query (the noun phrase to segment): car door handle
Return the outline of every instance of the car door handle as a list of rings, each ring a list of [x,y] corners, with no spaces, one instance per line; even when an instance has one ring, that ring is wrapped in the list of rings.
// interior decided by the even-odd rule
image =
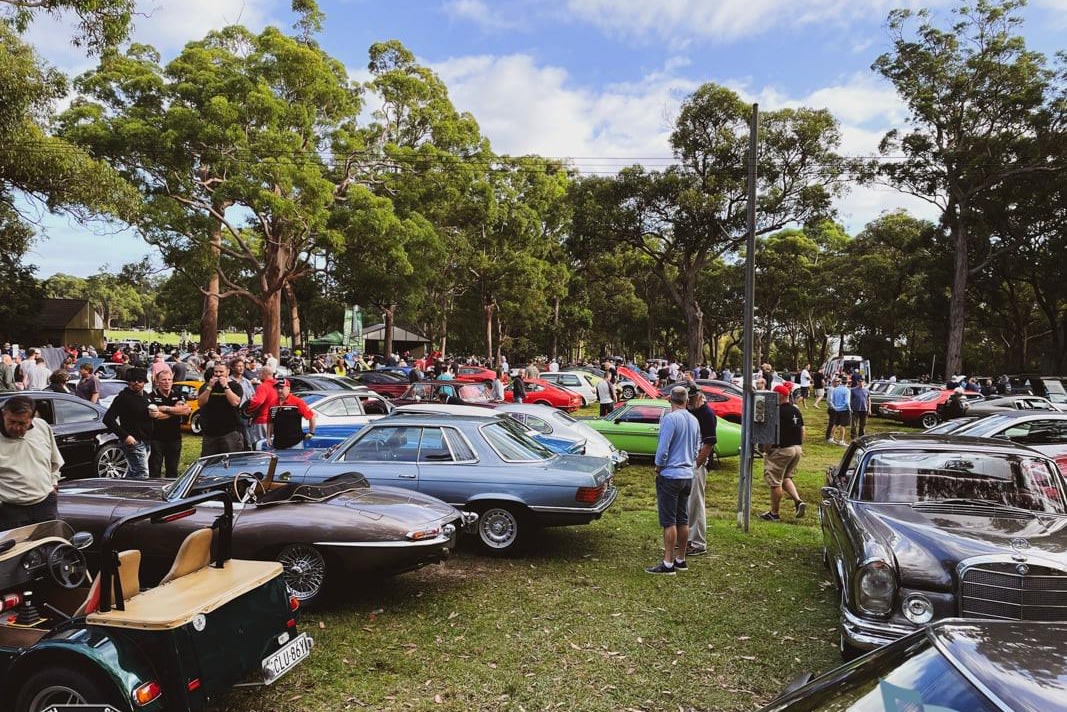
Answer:
[[[402,479],[416,479],[417,475],[413,473],[401,473],[397,476]]]

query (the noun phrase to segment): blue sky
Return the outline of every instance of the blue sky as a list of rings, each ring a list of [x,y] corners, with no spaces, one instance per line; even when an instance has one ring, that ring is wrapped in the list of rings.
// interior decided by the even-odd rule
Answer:
[[[443,78],[458,109],[472,112],[497,152],[565,157],[583,173],[609,173],[636,162],[659,168],[670,159],[667,136],[681,100],[706,80],[727,85],[765,110],[804,105],[830,109],[842,124],[843,153],[871,156],[886,129],[905,125],[906,112],[890,88],[869,70],[874,59],[888,48],[885,18],[893,7],[924,7],[946,20],[954,3],[865,0],[389,0],[318,0],[327,17],[321,45],[347,66],[354,81],[366,79],[367,48],[375,41],[397,38]],[[141,0],[133,39],[155,45],[167,59],[211,29],[238,22],[257,30],[270,23],[289,28],[293,21],[288,0]],[[84,228],[63,217],[45,216],[41,236],[28,257],[42,278],[58,272],[87,276],[108,264],[112,270],[152,252],[140,239],[109,224]],[[884,210],[900,207],[931,217],[930,207],[885,188],[854,189],[836,205],[841,221],[854,233]],[[1051,55],[1064,48],[1067,0],[1031,0],[1022,31],[1030,47]],[[73,75],[92,66],[92,60],[69,44],[70,32],[60,23],[44,22],[35,24],[26,36],[50,62]]]

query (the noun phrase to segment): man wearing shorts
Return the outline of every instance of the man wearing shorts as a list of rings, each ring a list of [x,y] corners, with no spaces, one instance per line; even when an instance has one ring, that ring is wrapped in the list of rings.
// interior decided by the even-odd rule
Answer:
[[[809,396],[809,392],[812,384],[812,380],[810,370],[810,364],[806,364],[799,374],[799,383],[800,387],[794,402],[798,404],[802,404],[805,409],[807,408],[806,400]]]
[[[760,515],[761,519],[768,521],[780,521],[779,508],[784,491],[794,502],[796,519],[803,517],[807,506],[801,499],[794,484],[793,477],[802,456],[802,445],[805,433],[803,417],[799,409],[789,401],[790,388],[783,383],[774,388],[779,400],[779,420],[778,441],[776,445],[770,447],[764,457],[765,469],[764,478],[770,489],[771,505],[770,510]]]
[[[828,394],[827,401],[829,409],[828,416],[828,435],[827,442],[843,446],[847,444],[846,437],[851,424],[851,392],[846,379],[835,377],[833,381],[833,387]]]
[[[698,421],[686,408],[688,401],[688,388],[678,385],[670,391],[671,411],[661,418],[658,444],[655,459],[657,506],[660,525],[663,529],[664,552],[663,561],[645,569],[649,574],[672,575],[677,571],[687,571],[686,550],[689,536],[688,517],[688,504],[697,453],[700,445],[700,429]]]

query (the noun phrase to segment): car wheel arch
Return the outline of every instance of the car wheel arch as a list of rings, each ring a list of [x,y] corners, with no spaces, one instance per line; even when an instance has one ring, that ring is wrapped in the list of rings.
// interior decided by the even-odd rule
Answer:
[[[112,693],[113,699],[109,702],[112,706],[123,705],[117,708],[126,711],[130,709],[128,702],[131,690],[142,680],[158,679],[158,673],[149,665],[131,666],[127,663],[118,671],[109,668],[103,661],[105,657],[119,658],[121,652],[110,639],[103,646],[100,640],[93,640],[93,654],[70,645],[53,645],[45,649],[31,650],[16,659],[4,678],[3,687],[5,691],[18,690],[11,695],[12,705],[19,698],[26,684],[42,670],[69,670],[89,678],[96,684]],[[19,686],[13,685],[16,680]]]
[[[524,503],[512,498],[481,498],[467,507],[478,512],[480,516],[474,536],[476,537],[483,551],[495,555],[508,555],[519,550],[529,541],[529,531],[537,526],[531,511]]]

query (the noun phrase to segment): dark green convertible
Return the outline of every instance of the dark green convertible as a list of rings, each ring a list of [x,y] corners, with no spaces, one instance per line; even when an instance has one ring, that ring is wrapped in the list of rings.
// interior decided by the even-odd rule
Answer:
[[[237,685],[268,685],[306,658],[312,647],[311,638],[296,631],[296,600],[289,597],[279,563],[230,559],[231,501],[226,493],[212,492],[143,511],[113,523],[103,534],[101,573],[89,584],[84,549],[93,542],[90,534],[75,534],[65,522],[53,521],[0,532],[0,696],[13,712],[43,712],[57,705],[105,705],[124,711],[203,710],[211,698]],[[199,504],[222,498],[223,510],[213,527],[194,531],[184,541],[168,574],[158,586],[142,591],[139,579],[140,550],[114,551],[112,544],[117,531],[128,526],[140,532],[192,514]]]

